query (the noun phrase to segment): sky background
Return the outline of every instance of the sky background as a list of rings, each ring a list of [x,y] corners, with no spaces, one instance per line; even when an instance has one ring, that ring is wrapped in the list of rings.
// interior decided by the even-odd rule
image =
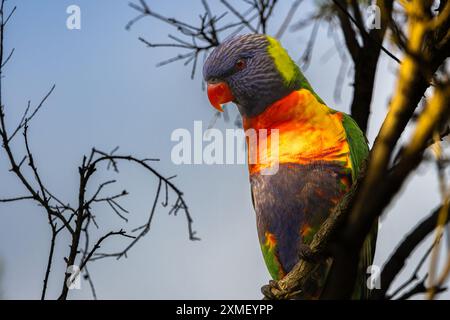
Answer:
[[[165,41],[168,34],[177,32],[171,27],[147,17],[127,32],[124,25],[137,14],[128,5],[128,1],[86,0],[56,0],[22,1],[8,0],[7,7],[17,6],[17,12],[9,23],[5,41],[6,50],[16,48],[13,58],[4,69],[3,91],[8,127],[13,127],[20,119],[28,100],[37,104],[54,83],[56,89],[30,127],[31,144],[37,165],[49,189],[68,202],[75,202],[78,179],[77,166],[93,146],[102,150],[110,150],[120,145],[120,152],[141,157],[157,157],[162,160],[154,165],[164,176],[179,175],[174,181],[184,192],[200,241],[189,241],[185,217],[181,214],[175,217],[167,215],[167,209],[161,208],[156,214],[150,233],[130,251],[127,259],[98,261],[88,265],[99,298],[104,299],[232,299],[261,299],[260,289],[269,279],[258,245],[254,214],[251,203],[246,165],[174,165],[170,159],[170,152],[175,143],[170,140],[171,133],[178,128],[193,130],[194,121],[210,122],[213,112],[201,87],[200,71],[192,81],[189,68],[178,62],[158,69],[155,64],[180,52],[172,49],[147,49],[137,38],[142,36],[153,42]],[[36,299],[40,297],[50,239],[50,232],[45,213],[33,203],[0,204],[0,292],[5,299]],[[401,197],[390,206],[379,233],[375,264],[381,265],[405,233],[440,202],[434,166],[421,164],[417,175],[409,179]],[[146,220],[157,182],[151,175],[124,164],[119,175],[103,170],[93,183],[115,178],[119,184],[110,191],[127,189],[132,195],[121,202],[130,212],[130,222],[124,225],[110,209],[99,207],[96,214],[105,231],[122,226],[129,231]],[[338,104],[333,97],[336,77],[340,66],[337,54],[325,62],[322,56],[335,45],[328,35],[326,25],[322,23],[310,67],[304,72],[318,94],[333,108],[348,112],[352,92],[350,76],[344,79],[342,99]],[[377,77],[369,135],[371,143],[386,113],[386,106],[394,85],[395,64],[387,56],[382,56]],[[149,5],[157,12],[195,23],[202,11],[200,1],[150,1]],[[62,236],[58,244],[48,294],[48,298],[56,298],[60,293],[65,263],[62,258],[69,250],[67,236]],[[24,189],[10,172],[3,151],[0,155],[0,196],[5,198],[24,194]],[[287,32],[281,42],[297,60],[304,52],[311,27],[301,32]],[[66,8],[73,3],[81,8],[81,30],[67,30],[66,25]],[[269,33],[274,35],[288,9],[290,1],[281,1],[270,24]],[[428,245],[419,248],[394,287],[406,279]],[[70,290],[69,299],[92,299],[88,283],[83,281],[81,290]],[[314,4],[314,0],[305,0],[298,10],[294,21],[306,16]],[[115,251],[127,244],[122,240],[110,240],[102,247],[103,251]],[[219,119],[216,127],[222,130],[234,127],[233,122],[225,123]],[[22,154],[23,150],[19,135],[15,145],[17,154]],[[210,6],[224,12],[218,1],[212,0]],[[233,105],[229,107],[233,120],[237,114]]]

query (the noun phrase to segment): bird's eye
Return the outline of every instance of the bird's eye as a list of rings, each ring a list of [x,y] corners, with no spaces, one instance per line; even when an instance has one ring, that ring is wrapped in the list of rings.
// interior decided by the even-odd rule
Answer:
[[[211,83],[217,83],[221,81],[217,78],[213,77],[214,78],[211,78],[206,82]]]
[[[246,61],[243,59],[239,59],[238,61],[237,59],[235,66],[237,70],[241,70],[245,68],[246,66]]]

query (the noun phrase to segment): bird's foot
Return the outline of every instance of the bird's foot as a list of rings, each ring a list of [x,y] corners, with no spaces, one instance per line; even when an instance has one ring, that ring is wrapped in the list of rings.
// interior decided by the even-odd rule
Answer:
[[[268,285],[264,285],[261,289],[261,291],[264,296],[264,300],[274,300],[278,299],[273,292],[272,289],[275,289],[281,291],[280,286],[279,288],[278,282],[274,280],[270,280]]]

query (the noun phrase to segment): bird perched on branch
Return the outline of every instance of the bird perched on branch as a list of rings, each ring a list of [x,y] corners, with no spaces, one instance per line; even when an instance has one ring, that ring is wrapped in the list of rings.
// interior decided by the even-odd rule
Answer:
[[[257,137],[269,141],[272,130],[276,128],[278,136],[278,150],[267,156],[264,163],[249,163],[251,194],[256,215],[258,235],[264,259],[270,274],[275,281],[283,278],[307,252],[314,235],[357,178],[361,165],[369,151],[366,138],[350,115],[329,108],[315,92],[301,71],[277,40],[267,35],[250,34],[231,37],[214,49],[205,62],[203,69],[204,79],[207,83],[207,91],[210,102],[217,110],[222,111],[222,104],[232,102],[236,104],[243,119],[244,129],[259,132],[261,128],[268,130],[265,138]],[[376,226],[373,233],[368,237],[362,250],[359,274],[353,298],[367,298],[368,292],[365,279],[366,269],[372,262],[376,237]],[[320,298],[332,260],[326,259],[321,261],[300,294],[300,298],[311,299]],[[275,174],[264,174],[263,170],[275,164],[279,167]],[[248,155],[254,153],[258,147],[249,143],[247,138]]]

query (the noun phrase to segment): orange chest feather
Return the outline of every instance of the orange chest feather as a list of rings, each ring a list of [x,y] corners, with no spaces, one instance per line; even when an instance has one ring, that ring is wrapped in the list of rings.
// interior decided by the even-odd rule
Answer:
[[[251,143],[247,140],[249,154],[257,153],[257,162],[249,162],[250,173],[255,173],[264,168],[273,166],[275,162],[279,164],[288,163],[307,164],[316,161],[336,161],[342,163],[346,168],[351,166],[349,147],[342,121],[342,114],[334,111],[318,101],[310,91],[302,89],[294,92],[270,106],[261,114],[252,118],[244,118],[244,127],[246,131],[254,131],[257,137],[257,143]],[[278,139],[273,135],[277,135]]]

